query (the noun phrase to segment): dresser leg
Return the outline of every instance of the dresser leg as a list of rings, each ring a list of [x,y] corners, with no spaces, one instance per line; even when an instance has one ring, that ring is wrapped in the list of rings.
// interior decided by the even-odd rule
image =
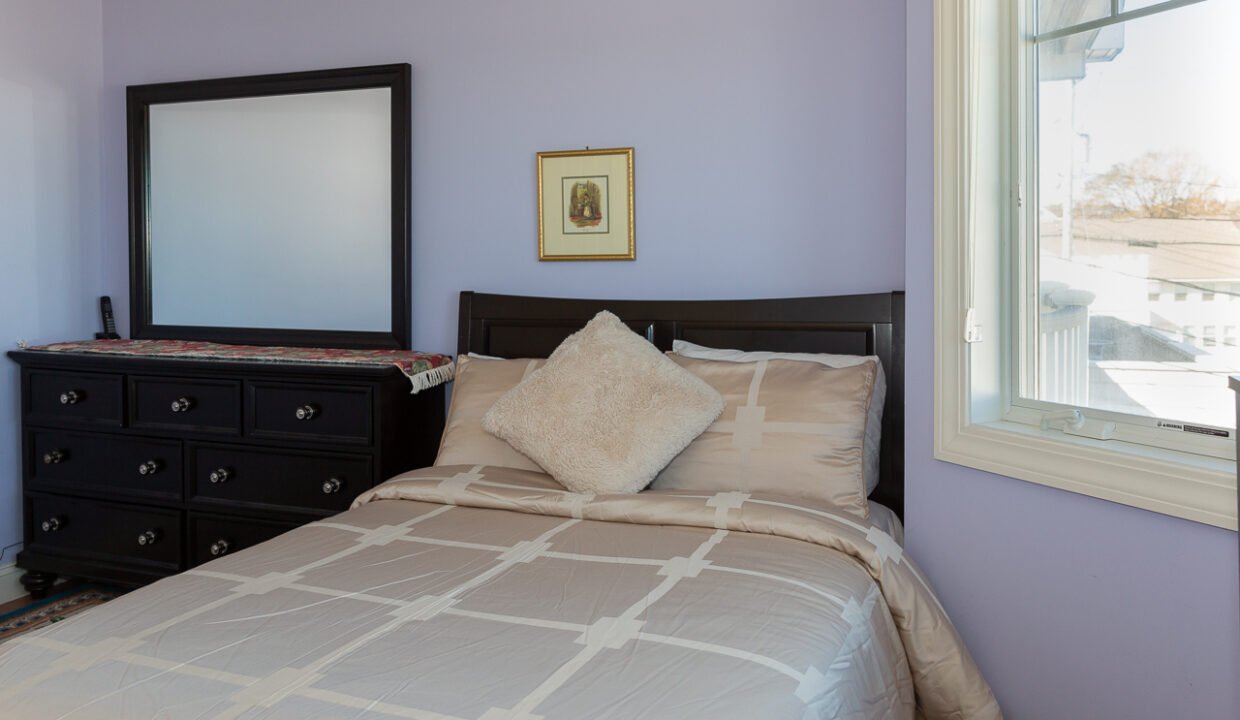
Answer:
[[[28,571],[20,578],[20,582],[23,586],[30,594],[32,598],[37,600],[46,597],[53,584],[57,577],[55,573],[48,573],[36,571]]]

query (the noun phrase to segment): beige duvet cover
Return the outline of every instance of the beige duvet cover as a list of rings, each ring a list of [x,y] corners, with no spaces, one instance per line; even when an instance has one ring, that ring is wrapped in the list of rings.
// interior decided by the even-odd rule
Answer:
[[[734,718],[805,720],[809,718],[996,718],[1000,714],[992,696],[920,573],[890,537],[868,524],[811,503],[755,494],[665,491],[598,497],[569,494],[543,474],[501,468],[450,466],[414,471],[362,495],[352,510],[134,592],[68,621],[0,645],[0,716],[18,718],[323,720],[409,718],[424,720],[578,720],[588,718]]]

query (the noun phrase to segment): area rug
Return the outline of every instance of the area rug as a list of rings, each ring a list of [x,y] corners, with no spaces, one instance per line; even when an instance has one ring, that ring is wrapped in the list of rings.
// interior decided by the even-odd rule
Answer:
[[[0,616],[0,644],[22,634],[60,621],[117,597],[122,592],[110,587],[95,585],[83,585],[50,596],[44,599]]]

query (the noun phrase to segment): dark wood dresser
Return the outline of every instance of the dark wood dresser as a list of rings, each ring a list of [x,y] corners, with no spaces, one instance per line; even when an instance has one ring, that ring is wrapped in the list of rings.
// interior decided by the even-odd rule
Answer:
[[[21,582],[36,596],[45,593],[58,574],[133,586],[143,584],[265,540],[301,524],[345,510],[358,493],[398,473],[433,463],[444,421],[444,390],[442,385],[411,395],[409,379],[396,367],[306,365],[13,351],[7,355],[21,365],[24,546],[16,564],[27,571]]]

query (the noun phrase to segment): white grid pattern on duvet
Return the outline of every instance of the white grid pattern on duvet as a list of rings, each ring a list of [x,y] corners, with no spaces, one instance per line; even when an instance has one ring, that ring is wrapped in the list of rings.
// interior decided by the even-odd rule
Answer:
[[[685,579],[711,572],[750,576],[807,590],[844,609],[843,617],[855,628],[864,626],[879,592],[875,584],[864,598],[841,598],[797,579],[764,572],[715,564],[706,557],[730,532],[724,528],[727,514],[754,500],[747,493],[675,494],[679,497],[700,497],[716,511],[716,528],[690,555],[663,559],[574,553],[551,550],[555,536],[581,522],[581,507],[592,498],[565,492],[566,501],[576,507],[574,514],[535,537],[503,545],[444,539],[416,533],[418,525],[453,511],[457,505],[444,505],[396,525],[362,528],[330,519],[310,526],[355,534],[352,545],[284,572],[272,572],[254,577],[200,568],[184,574],[236,583],[226,596],[212,600],[125,637],[111,637],[85,647],[35,634],[11,641],[63,653],[42,671],[0,690],[0,705],[31,687],[64,673],[85,670],[105,661],[119,661],[157,671],[197,677],[239,687],[212,719],[235,720],[252,708],[270,708],[291,697],[301,697],[346,708],[372,710],[393,717],[420,720],[542,720],[537,708],[605,649],[615,649],[634,641],[663,644],[738,659],[779,673],[792,681],[796,697],[808,704],[820,697],[830,668],[807,667],[802,671],[769,657],[718,644],[645,631],[639,617]],[[440,614],[578,633],[579,650],[510,708],[493,707],[474,719],[314,687],[335,663],[409,623],[430,620]],[[136,652],[149,639],[181,623],[206,614],[240,598],[277,591],[291,590],[323,598],[273,615],[292,613],[317,604],[347,599],[391,608],[386,621],[301,667],[287,667],[261,677],[219,670],[201,663],[205,656],[177,662]],[[602,617],[588,624],[456,608],[463,595],[492,581],[517,564],[534,562],[541,558],[592,563],[657,567],[658,584],[615,617]],[[496,554],[492,565],[447,590],[406,600],[374,594],[383,585],[348,591],[304,582],[306,574],[374,547],[393,543],[448,547]],[[530,489],[487,481],[482,465],[465,472],[433,479],[451,497],[471,484]],[[875,537],[884,558],[899,563],[899,546],[888,547]],[[116,688],[111,694],[125,692],[155,676],[146,676]],[[832,519],[865,529],[834,514]]]

